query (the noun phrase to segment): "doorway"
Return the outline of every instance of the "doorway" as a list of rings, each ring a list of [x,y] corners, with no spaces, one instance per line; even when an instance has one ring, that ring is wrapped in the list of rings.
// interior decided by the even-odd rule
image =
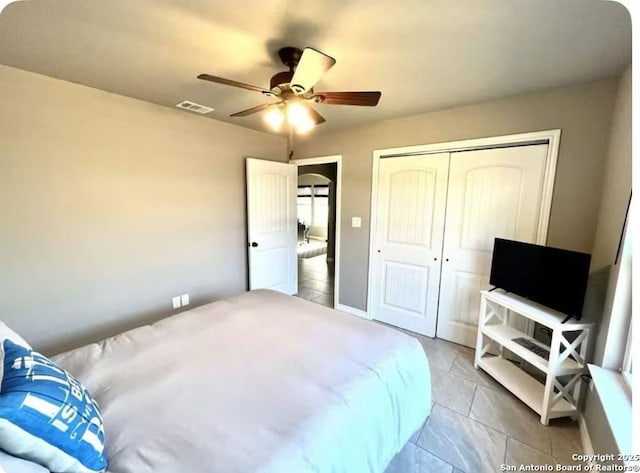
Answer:
[[[339,256],[338,249],[339,245],[340,157],[328,157],[293,161],[298,167],[297,206],[297,227],[298,296],[312,302],[332,308],[337,305],[337,271]]]

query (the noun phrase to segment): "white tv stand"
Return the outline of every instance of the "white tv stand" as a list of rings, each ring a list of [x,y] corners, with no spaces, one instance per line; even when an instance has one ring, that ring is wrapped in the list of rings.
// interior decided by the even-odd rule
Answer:
[[[481,301],[475,360],[475,367],[485,371],[541,416],[541,424],[548,425],[550,419],[577,415],[579,398],[581,390],[580,381],[581,375],[587,372],[586,360],[590,334],[595,324],[570,321],[563,323],[565,315],[516,295],[498,289],[494,291],[481,291]],[[546,346],[509,324],[514,313],[549,328],[552,332],[551,347]],[[541,371],[546,375],[546,381],[544,385],[522,369],[522,367],[505,358],[503,350],[506,349]],[[512,340],[521,337],[526,338],[551,352],[548,361]],[[571,341],[564,335],[572,331]]]

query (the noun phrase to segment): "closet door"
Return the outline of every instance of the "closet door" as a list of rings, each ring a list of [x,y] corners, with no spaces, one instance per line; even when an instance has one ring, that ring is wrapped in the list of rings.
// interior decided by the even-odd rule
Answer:
[[[475,345],[480,301],[479,291],[488,288],[494,238],[498,237],[533,243],[537,241],[548,144],[451,153],[441,286],[437,333],[438,337],[471,347]]]
[[[377,217],[375,233],[373,288],[371,313],[373,318],[416,332],[435,337],[442,249],[449,153],[427,155],[381,159],[379,167]]]

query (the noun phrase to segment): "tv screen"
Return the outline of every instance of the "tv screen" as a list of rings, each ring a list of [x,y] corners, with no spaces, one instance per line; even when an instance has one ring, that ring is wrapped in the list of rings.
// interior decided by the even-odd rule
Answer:
[[[581,318],[587,284],[591,255],[583,253],[509,240],[495,238],[490,278],[490,284],[504,290],[524,297],[572,317]]]

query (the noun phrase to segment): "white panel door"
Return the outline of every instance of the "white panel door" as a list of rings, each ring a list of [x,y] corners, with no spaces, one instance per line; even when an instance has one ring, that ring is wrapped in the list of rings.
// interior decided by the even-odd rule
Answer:
[[[265,288],[276,290],[291,295],[297,293],[298,280],[297,269],[297,209],[296,205],[297,193],[297,167],[291,164],[248,158],[246,162],[247,176],[247,206],[249,257],[249,285],[251,290]]]
[[[415,332],[435,337],[446,195],[449,153],[381,159],[379,167],[377,217],[375,243],[372,306],[371,317]]]
[[[480,301],[479,291],[488,288],[493,246],[496,237],[536,243],[538,232],[548,144],[451,153],[440,297],[437,333],[438,337],[471,347],[475,345]]]

